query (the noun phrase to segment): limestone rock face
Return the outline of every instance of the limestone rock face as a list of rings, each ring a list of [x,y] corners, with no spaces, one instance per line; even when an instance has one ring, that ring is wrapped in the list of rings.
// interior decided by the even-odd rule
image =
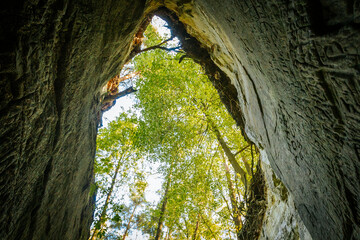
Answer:
[[[238,97],[248,137],[256,143],[276,174],[291,194],[298,212],[305,225],[314,239],[360,239],[360,117],[359,52],[360,48],[359,13],[359,1],[230,1],[199,0],[195,1],[185,1],[175,4],[171,1],[165,1],[168,7],[178,13],[180,20],[186,24],[189,32],[199,40],[210,53],[213,60],[231,79],[238,92]]]
[[[99,90],[111,77],[115,76],[129,51],[129,47],[144,12],[145,1],[29,1],[16,5],[19,1],[3,1],[9,3],[1,8],[0,44],[1,48],[0,95],[0,136],[1,140],[0,155],[0,238],[12,240],[27,239],[87,239],[92,219],[93,203],[94,196],[90,196],[90,187],[93,180],[93,162],[96,146],[96,131]]]
[[[267,163],[262,162],[262,169],[264,173],[267,191],[266,195],[267,199],[266,204],[266,210],[264,218],[260,238],[258,239],[265,240],[272,239],[273,240],[312,240],[312,237],[303,223],[294,205],[293,198],[281,181],[277,178],[275,174]]]
[[[261,150],[264,161],[270,166],[289,192],[285,216],[298,215],[305,227],[298,230],[299,236],[308,230],[313,239],[360,239],[360,84],[359,79],[360,1],[331,0],[327,1],[291,0],[266,1],[262,0],[236,1],[199,0],[131,1],[126,0],[110,1],[29,0],[25,1],[1,1],[0,6],[0,140],[0,235],[6,239],[87,239],[93,209],[90,191],[95,144],[97,116],[100,88],[117,72],[129,53],[132,39],[146,14],[162,4],[175,12],[186,26],[188,32],[195,37],[210,54],[215,64],[228,75],[236,89],[247,135]],[[278,200],[282,195],[274,190]]]

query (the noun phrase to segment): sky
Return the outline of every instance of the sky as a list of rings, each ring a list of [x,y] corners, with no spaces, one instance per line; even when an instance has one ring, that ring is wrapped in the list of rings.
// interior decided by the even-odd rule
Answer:
[[[121,113],[125,111],[126,112],[132,109],[135,103],[134,99],[136,98],[131,94],[116,100],[116,104],[109,110],[103,113],[103,119],[102,123],[104,128],[108,126],[109,122],[115,120],[117,116]],[[147,177],[148,186],[145,192],[145,197],[147,201],[153,204],[157,203],[161,200],[159,194],[157,193],[161,188],[163,182],[162,175],[158,174],[152,174]],[[155,16],[152,21],[151,24],[156,28],[160,35],[165,36],[170,36],[170,30],[165,27],[166,22],[159,18]],[[136,240],[148,239],[148,236],[143,235],[140,230],[133,230],[126,239],[138,239]],[[155,169],[159,166],[153,166],[153,169]],[[176,44],[176,40],[172,43]]]
[[[126,112],[132,109],[134,104],[135,104],[134,99],[136,98],[131,94],[116,100],[116,104],[109,110],[103,113],[103,127],[107,127],[108,123],[116,119],[117,115],[118,117],[121,112]],[[153,202],[160,201],[160,196],[156,192],[160,189],[162,184],[162,180],[160,179],[160,175],[154,175],[148,177],[149,185],[148,189],[146,192],[146,196],[147,200]],[[152,20],[151,24],[155,27],[161,36],[170,36],[170,30],[165,27],[166,22],[159,18],[155,16]]]
[[[127,111],[133,107],[134,103],[134,98],[131,94],[121,98],[117,100],[116,99],[116,104],[108,111],[104,112],[103,117],[103,127],[106,127],[110,121],[112,121],[122,112]],[[160,17],[154,16],[151,23],[157,30],[160,35],[163,36],[170,36],[170,31],[169,29],[165,27],[166,23],[167,22],[163,21]],[[176,39],[168,43],[172,43],[176,44]]]

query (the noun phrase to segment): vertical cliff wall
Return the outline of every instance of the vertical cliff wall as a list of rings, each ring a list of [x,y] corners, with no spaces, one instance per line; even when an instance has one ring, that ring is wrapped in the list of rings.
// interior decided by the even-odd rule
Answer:
[[[93,212],[93,200],[89,193],[93,174],[93,159],[95,155],[96,126],[99,97],[98,92],[102,85],[117,73],[129,51],[130,44],[144,14],[145,1],[64,1],[51,0],[47,1],[2,1],[1,6],[1,26],[0,30],[1,64],[0,123],[1,121],[0,176],[0,233],[1,239],[87,239]]]
[[[293,198],[284,185],[276,176],[268,163],[262,162],[262,169],[265,175],[266,189],[266,209],[261,230],[261,234],[259,239],[264,240],[311,240],[312,238],[308,230],[301,219],[294,204]]]
[[[180,18],[187,26],[188,32],[195,36],[209,51],[214,61],[231,79],[238,92],[238,97],[245,123],[246,133],[260,148],[262,154],[289,191],[301,218],[314,239],[359,239],[360,212],[359,137],[360,110],[359,101],[359,48],[360,42],[359,19],[359,1],[205,1],[197,0],[175,5],[172,1],[164,1],[167,6],[177,12]]]
[[[90,189],[95,143],[99,90],[106,81],[116,74],[130,50],[130,44],[145,15],[158,6],[165,6],[175,12],[186,26],[188,33],[196,38],[209,53],[213,61],[230,79],[236,89],[242,118],[247,135],[261,150],[262,156],[288,190],[300,217],[313,239],[359,239],[360,211],[360,136],[360,90],[359,81],[360,1],[332,0],[328,1],[288,0],[269,1],[261,0],[237,1],[228,0],[224,1],[207,0],[149,1],[101,0],[97,1],[37,0],[0,2],[0,123],[0,205],[0,235],[7,239],[86,239],[92,212]]]

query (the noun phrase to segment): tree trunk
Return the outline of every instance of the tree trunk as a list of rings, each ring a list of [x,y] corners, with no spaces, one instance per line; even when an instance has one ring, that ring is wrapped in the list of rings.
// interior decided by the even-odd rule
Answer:
[[[100,216],[98,221],[96,222],[101,224],[99,229],[96,229],[94,226],[94,230],[90,240],[95,240],[96,238],[96,234],[102,229],[103,223],[104,218],[106,214],[107,208],[109,204],[112,193],[115,185],[119,169],[120,169],[121,163],[121,162],[123,155],[122,155],[118,161],[115,171],[114,176],[113,174],[111,185],[108,192],[105,203],[104,204],[103,209]]]
[[[137,207],[138,205],[137,203],[134,207],[134,208],[130,217],[125,231],[123,236],[122,240],[125,240],[127,236],[128,232],[130,229],[131,223]]]
[[[227,158],[231,164],[235,171],[235,172],[239,174],[243,183],[245,188],[245,193],[247,190],[247,183],[246,174],[245,170],[243,170],[237,161],[234,154],[232,153],[230,149],[226,143],[223,139],[219,131],[214,124],[211,124],[214,132],[220,145],[224,152]]]
[[[197,236],[197,234],[199,226],[199,222],[200,214],[198,214],[198,216],[195,229],[194,231],[193,238],[191,239],[196,240]]]
[[[166,236],[165,240],[169,240],[172,232],[173,231],[169,228],[167,233]]]
[[[235,193],[228,165],[227,166],[226,161],[224,158],[224,164],[227,181],[228,185],[229,195],[231,202],[232,209],[233,221],[235,225],[235,228],[237,235],[238,236],[242,226],[242,223],[240,213],[238,206],[238,202],[237,202]]]
[[[168,199],[168,192],[170,187],[171,179],[171,170],[168,176],[168,180],[166,184],[166,187],[162,204],[161,209],[160,215],[158,223],[157,231],[156,233],[155,240],[160,240],[161,236],[164,219],[165,215],[166,207]]]
[[[241,157],[242,160],[245,166],[246,172],[247,170],[248,175],[251,175],[252,177],[252,170],[250,166],[250,165],[244,157]]]
[[[217,127],[212,120],[205,111],[207,107],[206,107],[204,103],[202,103],[202,111],[205,116],[206,120],[207,124],[208,123],[215,134],[218,141],[221,147],[225,153],[227,157],[235,171],[237,173],[241,176],[241,181],[243,182],[245,189],[245,194],[247,191],[247,183],[246,174],[245,169],[244,171],[236,160],[236,155],[247,148],[248,146],[245,147],[236,153],[234,155],[222,137],[220,132]],[[244,163],[247,169],[248,167],[246,166],[247,162],[244,162]],[[250,174],[250,173],[251,172],[247,173]]]
[[[212,232],[211,228],[207,222],[207,221],[204,217],[200,210],[199,209],[199,214],[203,222],[209,231],[212,235],[214,240],[218,239],[215,235],[213,231]]]

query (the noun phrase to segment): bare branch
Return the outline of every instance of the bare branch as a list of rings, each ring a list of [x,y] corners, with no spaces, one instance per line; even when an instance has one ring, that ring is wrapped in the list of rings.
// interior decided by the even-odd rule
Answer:
[[[108,95],[104,98],[103,103],[103,105],[107,103],[120,98],[137,91],[132,87],[130,87],[125,90],[116,94],[112,95]]]
[[[179,46],[171,48],[167,48],[162,46],[156,45],[154,46],[152,46],[141,50],[137,53],[140,53],[151,50],[155,49],[159,49],[167,51],[171,51],[180,52],[182,51],[176,51],[182,47]]]
[[[128,74],[124,76],[119,78],[120,79],[119,82],[122,82],[126,80],[134,77],[140,74],[140,71],[136,71],[138,72],[133,72]]]
[[[244,151],[244,150],[250,146],[251,145],[248,145],[244,147],[234,154],[234,156],[236,156],[240,153]]]
[[[169,51],[175,51],[181,48],[180,46],[175,47],[171,48],[167,48],[162,46],[164,44],[170,41],[175,37],[173,36],[156,45],[137,51],[137,54],[147,51],[155,49],[159,49]]]

